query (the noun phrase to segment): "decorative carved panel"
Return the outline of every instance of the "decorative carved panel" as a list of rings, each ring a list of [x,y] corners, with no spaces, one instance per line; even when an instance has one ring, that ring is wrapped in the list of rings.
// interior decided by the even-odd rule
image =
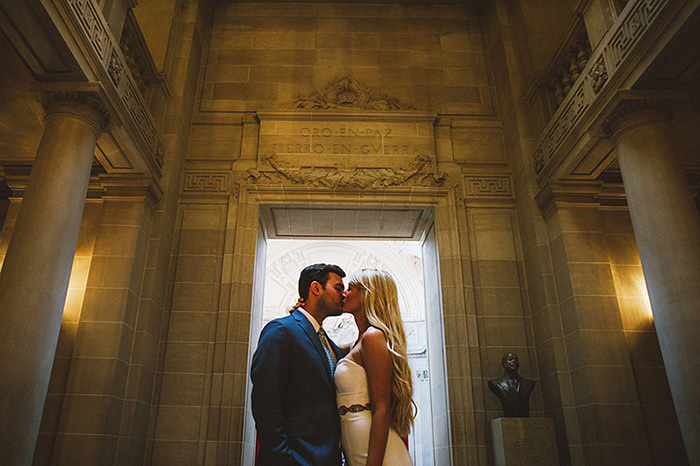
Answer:
[[[71,19],[96,62],[101,66],[104,79],[100,80],[106,86],[113,85],[112,89],[107,89],[108,94],[114,94],[119,101],[113,102],[122,119],[126,120],[128,130],[136,143],[142,147],[144,157],[151,168],[160,176],[164,158],[164,149],[160,142],[154,120],[147,107],[134,77],[126,64],[126,60],[117,42],[110,32],[108,24],[95,0],[62,0],[66,6],[66,10],[73,15]]]
[[[185,172],[183,179],[182,192],[187,193],[229,193],[230,174],[225,172]]]
[[[293,108],[320,109],[362,109],[379,111],[396,110],[404,110],[415,109],[412,105],[402,102],[398,99],[374,91],[368,87],[364,86],[350,76],[346,76],[328,84],[323,92],[315,91],[307,96],[299,96]]]
[[[633,7],[629,9],[624,19],[610,36],[611,37],[605,48],[604,53],[608,67],[612,73],[619,68],[624,59],[635,44],[648,28],[661,10],[663,6],[669,3],[669,0],[639,0],[634,3]]]
[[[580,122],[585,119],[592,104],[607,86],[633,49],[637,45],[664,8],[672,3],[670,0],[632,0],[633,5],[625,8],[624,13],[618,20],[608,36],[607,42],[601,43],[588,61],[585,68],[539,138],[532,155],[536,173],[541,174],[548,167],[567,155],[560,149],[578,127]]]
[[[274,154],[267,154],[262,156],[261,160],[272,168],[276,174],[295,184],[304,184],[314,186],[338,188],[345,188],[376,189],[402,185],[410,181],[413,183],[441,185],[445,179],[445,175],[438,175],[431,173],[418,173],[430,163],[428,158],[420,155],[415,157],[411,163],[404,168],[370,168],[344,169],[320,167],[304,167],[294,166],[280,159]],[[272,181],[270,174],[256,170],[249,170],[250,175],[255,181],[268,179]]]
[[[509,198],[513,197],[510,176],[500,176],[497,175],[493,176],[465,177],[467,191],[466,198]]]

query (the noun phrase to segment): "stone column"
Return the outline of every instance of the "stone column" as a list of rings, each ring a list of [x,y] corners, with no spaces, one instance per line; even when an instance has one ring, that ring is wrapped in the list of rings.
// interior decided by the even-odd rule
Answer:
[[[62,315],[91,169],[96,142],[107,121],[107,114],[98,98],[88,93],[63,92],[48,94],[44,102],[46,112],[45,126],[0,276],[0,463],[30,465],[32,461],[61,323]]]
[[[700,328],[700,215],[692,197],[689,186],[673,147],[670,120],[671,113],[663,103],[635,101],[622,103],[606,121],[604,128],[612,137],[616,148],[631,218],[648,290],[658,337],[685,446],[691,464],[700,464],[700,423],[697,418],[700,411]]]

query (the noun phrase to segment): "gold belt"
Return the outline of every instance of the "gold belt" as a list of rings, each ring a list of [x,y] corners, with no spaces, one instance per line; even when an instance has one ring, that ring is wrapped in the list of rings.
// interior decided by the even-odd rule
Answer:
[[[358,404],[351,405],[350,407],[343,406],[339,406],[338,409],[340,416],[347,414],[349,412],[355,413],[367,410],[367,411],[371,410],[371,406],[369,402],[364,405]]]

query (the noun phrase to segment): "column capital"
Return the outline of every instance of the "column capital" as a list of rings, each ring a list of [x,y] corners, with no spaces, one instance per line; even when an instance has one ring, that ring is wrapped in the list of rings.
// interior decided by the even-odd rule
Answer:
[[[650,95],[620,95],[615,104],[608,112],[601,125],[601,129],[606,136],[613,139],[619,134],[637,126],[654,122],[669,124],[674,113],[681,108],[684,97],[676,94],[672,95],[657,97]]]
[[[110,115],[108,109],[103,103],[101,99],[96,93],[80,91],[52,91],[44,94],[43,99],[43,104],[46,114],[46,118],[51,118],[56,115],[66,115],[81,119],[94,127],[98,137],[106,127],[110,120]]]

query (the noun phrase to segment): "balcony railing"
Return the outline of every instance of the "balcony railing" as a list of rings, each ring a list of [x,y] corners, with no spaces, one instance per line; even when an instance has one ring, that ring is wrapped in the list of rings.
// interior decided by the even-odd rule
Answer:
[[[614,80],[618,71],[624,68],[628,59],[643,37],[649,30],[665,8],[675,3],[671,0],[630,0],[623,10],[615,23],[593,52],[551,119],[538,139],[532,155],[535,169],[540,179],[549,174],[564,157],[567,150],[573,142],[573,134],[577,134],[590,114],[592,105]]]
[[[93,71],[97,76],[106,93],[111,105],[118,114],[138,151],[143,157],[146,164],[157,176],[161,175],[164,161],[165,149],[137,82],[129,68],[118,42],[112,34],[99,6],[95,0],[60,0],[64,7],[81,41],[87,48],[87,55],[95,65]]]

